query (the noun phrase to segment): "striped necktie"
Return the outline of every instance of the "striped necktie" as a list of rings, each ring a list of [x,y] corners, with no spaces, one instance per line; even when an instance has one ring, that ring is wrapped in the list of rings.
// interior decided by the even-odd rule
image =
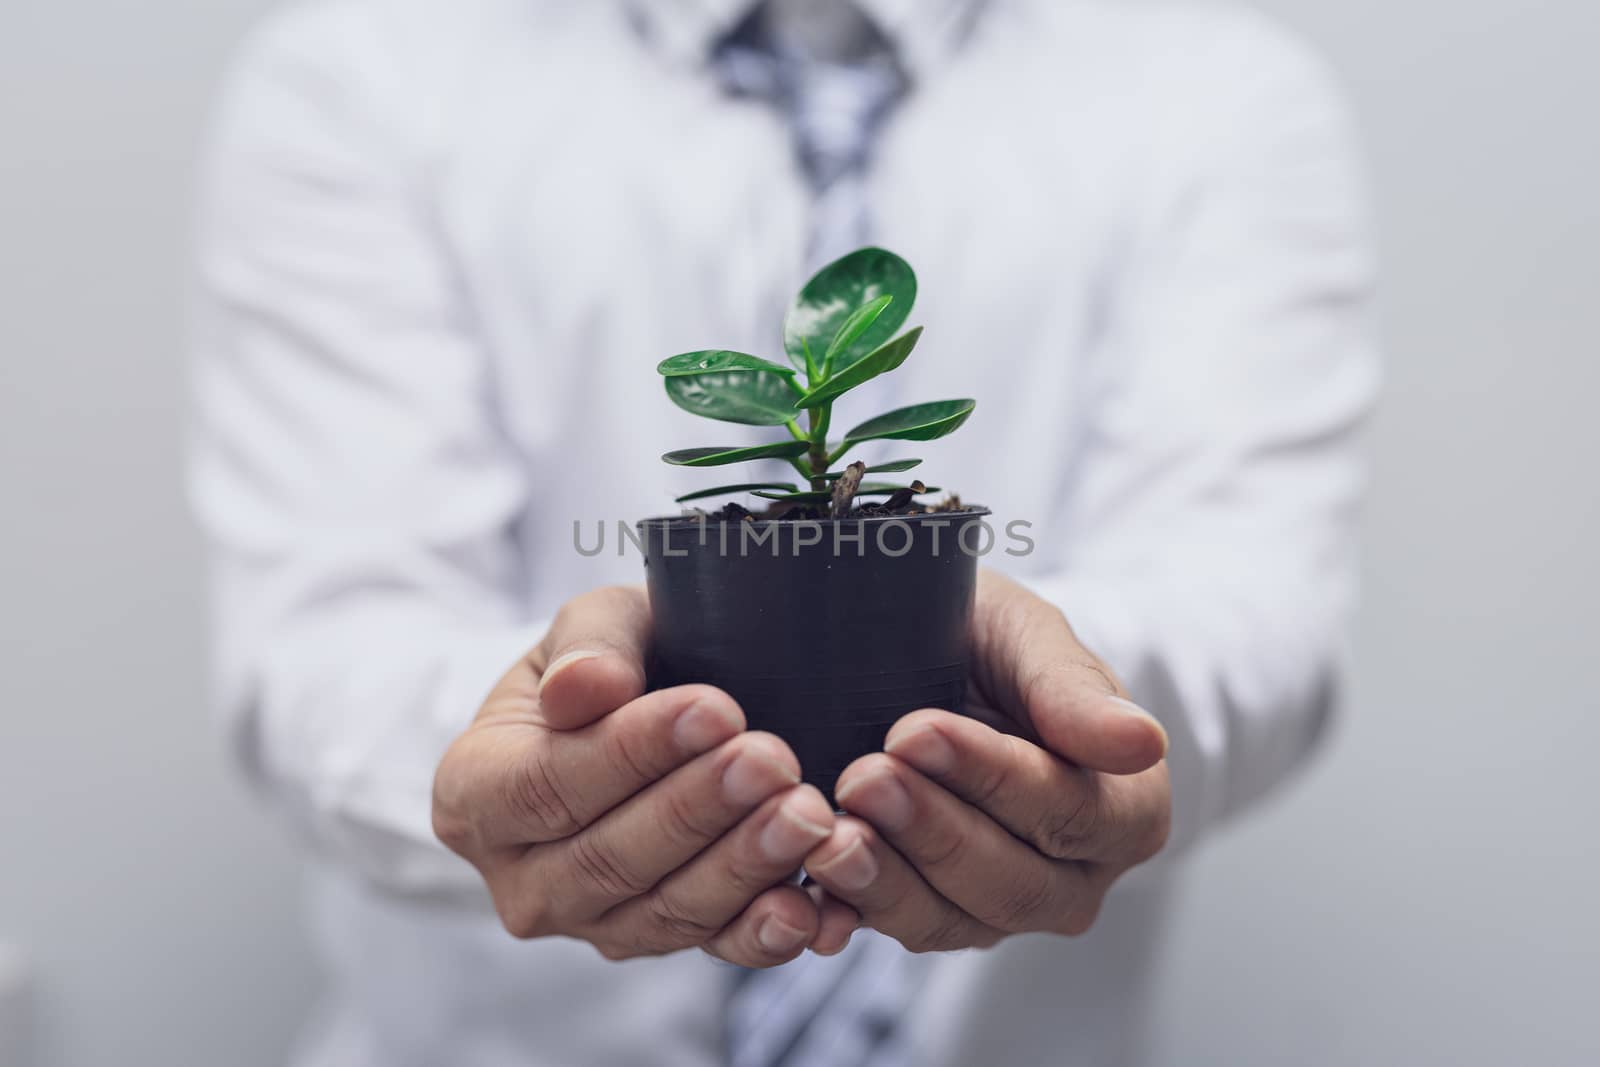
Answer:
[[[867,242],[870,227],[865,181],[874,135],[906,91],[908,81],[884,35],[848,0],[768,0],[731,31],[714,53],[713,66],[729,93],[761,100],[774,108],[790,128],[797,160],[814,197],[808,258],[814,268]],[[908,1063],[905,1035],[897,1026],[918,987],[927,962],[875,931],[862,929],[841,954],[824,958],[807,953],[785,966],[761,971],[740,970],[735,979],[727,1011],[727,1061],[730,1067],[885,1067]],[[881,377],[877,396],[857,397],[867,406],[882,405]]]
[[[774,108],[790,127],[796,158],[814,197],[808,259],[819,266],[864,243],[869,227],[865,179],[875,135],[909,85],[889,41],[850,0],[766,0],[731,30],[714,52],[713,65],[725,88],[732,94],[761,100]]]

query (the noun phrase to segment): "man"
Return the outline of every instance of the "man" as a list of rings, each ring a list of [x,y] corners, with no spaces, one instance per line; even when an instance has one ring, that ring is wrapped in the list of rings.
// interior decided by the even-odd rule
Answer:
[[[1355,440],[1377,378],[1366,331],[1371,268],[1346,119],[1321,67],[1256,18],[1223,9],[1048,2],[330,0],[291,7],[253,36],[230,83],[206,178],[194,493],[215,553],[222,700],[245,763],[316,849],[314,915],[329,974],[329,1001],[298,1055],[304,1065],[1136,1063],[1177,853],[1288,774],[1312,747],[1332,702],[1362,474]],[[643,692],[650,619],[633,556],[579,557],[571,524],[651,515],[698,482],[656,460],[697,429],[654,385],[657,358],[714,343],[770,353],[784,299],[816,264],[869,239],[903,253],[919,270],[927,342],[872,402],[970,394],[981,403],[966,429],[926,453],[941,483],[1031,526],[1035,552],[987,559],[974,620],[975,684],[1029,741],[932,708],[901,721],[885,748],[845,772],[832,813],[777,739],[743,730],[743,710],[708,686]]]

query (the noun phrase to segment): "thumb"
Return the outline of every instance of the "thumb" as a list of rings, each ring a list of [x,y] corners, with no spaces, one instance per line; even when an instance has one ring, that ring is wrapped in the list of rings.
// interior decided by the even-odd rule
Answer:
[[[600,588],[574,598],[563,607],[530,658],[539,678],[539,717],[552,729],[567,730],[583,727],[645,693],[646,659],[652,627],[648,600],[641,587],[618,587]]]
[[[1133,702],[1117,694],[1081,689],[1074,691],[1037,691],[1030,695],[1028,714],[1043,744],[1055,754],[1085,768],[1120,775],[1136,774],[1150,768],[1166,757],[1168,736],[1157,719]]]
[[[973,644],[978,678],[987,693],[1018,721],[1028,724],[1044,746],[1062,758],[1089,769],[1122,775],[1142,772],[1165,758],[1168,742],[1164,727],[1150,714],[1128,699],[1111,670],[1079,642],[1062,612],[1018,584],[989,572],[982,572],[975,599]]]

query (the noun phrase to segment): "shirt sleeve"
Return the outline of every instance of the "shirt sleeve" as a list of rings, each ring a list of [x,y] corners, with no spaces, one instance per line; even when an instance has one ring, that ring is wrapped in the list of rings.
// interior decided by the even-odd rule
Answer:
[[[1149,134],[1189,147],[1152,161],[1151,180],[1162,187],[1157,209],[1138,224],[1093,367],[1091,418],[1060,527],[1068,551],[1064,567],[1033,581],[1169,730],[1175,813],[1172,844],[1181,847],[1285,778],[1312,749],[1336,705],[1344,626],[1356,585],[1355,535],[1364,474],[1360,437],[1379,379],[1370,329],[1373,271],[1364,200],[1349,122],[1329,76],[1295,44],[1261,27],[1212,50],[1212,76]]]
[[[499,677],[543,632],[517,594],[522,573],[514,528],[531,492],[528,474],[496,415],[488,359],[418,196],[406,139],[375,103],[385,63],[380,46],[336,4],[302,8],[258,33],[241,56],[225,93],[203,176],[194,331],[196,407],[190,461],[190,493],[207,541],[212,574],[218,703],[241,761],[321,851],[387,889],[424,895],[474,892],[477,879],[431,835],[431,781],[438,759]]]

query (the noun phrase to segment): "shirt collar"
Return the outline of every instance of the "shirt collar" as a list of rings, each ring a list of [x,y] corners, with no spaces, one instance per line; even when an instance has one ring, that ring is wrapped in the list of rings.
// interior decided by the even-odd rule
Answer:
[[[965,40],[987,0],[854,0],[892,42],[901,63],[913,78],[927,72]],[[690,65],[704,64],[718,42],[759,0],[621,0],[629,15],[648,42],[674,62]]]

